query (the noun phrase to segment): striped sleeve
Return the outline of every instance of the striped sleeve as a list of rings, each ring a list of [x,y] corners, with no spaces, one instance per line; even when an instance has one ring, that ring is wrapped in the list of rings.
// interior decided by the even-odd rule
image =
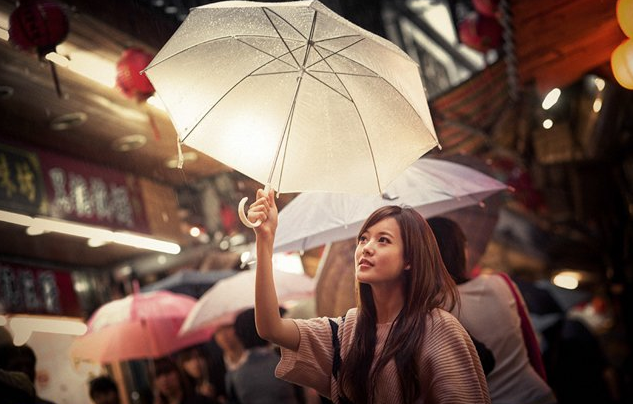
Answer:
[[[284,348],[280,349],[282,356],[275,373],[277,377],[292,383],[313,388],[321,395],[329,398],[331,394],[331,377],[333,352],[331,328],[327,317],[321,317],[306,320],[294,319],[295,324],[298,328],[300,333],[300,343],[297,351]],[[340,321],[340,318],[335,320]]]
[[[477,403],[490,404],[490,399],[487,384],[476,350],[468,334],[455,317],[442,310],[436,310],[432,316],[433,320],[428,323],[427,333],[424,344],[421,375],[423,379],[427,377],[427,401],[435,403],[466,404],[473,404]]]

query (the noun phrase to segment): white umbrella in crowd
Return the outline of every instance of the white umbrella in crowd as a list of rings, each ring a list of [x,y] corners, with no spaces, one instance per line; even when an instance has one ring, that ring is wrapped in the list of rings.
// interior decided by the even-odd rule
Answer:
[[[388,205],[406,205],[414,208],[425,217],[436,216],[468,206],[477,205],[490,196],[508,188],[505,184],[485,174],[466,166],[439,159],[423,158],[416,161],[391,183],[386,188],[384,194],[375,196],[317,192],[302,193],[285,206],[279,213],[279,222],[275,239],[274,250],[278,252],[307,250],[325,244],[355,237],[365,219],[377,208]]]

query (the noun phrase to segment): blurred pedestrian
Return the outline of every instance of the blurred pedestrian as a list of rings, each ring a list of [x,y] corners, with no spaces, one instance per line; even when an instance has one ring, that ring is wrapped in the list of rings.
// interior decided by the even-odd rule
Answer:
[[[2,404],[35,404],[35,389],[24,372],[9,371],[0,368],[0,395]]]
[[[472,335],[492,350],[495,360],[495,368],[486,376],[492,404],[528,403],[541,404],[553,404],[557,402],[551,389],[544,380],[542,362],[536,341],[525,341],[522,327],[522,319],[517,308],[524,307],[524,302],[515,285],[501,276],[483,274],[471,279],[467,269],[466,245],[467,241],[463,232],[457,223],[447,218],[435,217],[427,220],[434,233],[446,267],[457,285],[461,303],[451,311]],[[528,353],[529,349],[539,356],[540,365],[532,366]],[[528,316],[523,321],[523,327],[530,327],[529,331],[534,332]]]
[[[16,346],[12,344],[5,344],[0,349],[0,369],[21,372],[26,375],[35,388],[36,372],[36,356],[32,348],[27,345]],[[44,399],[35,394],[35,403],[40,404],[54,404],[53,402]]]
[[[111,377],[104,375],[97,377],[90,381],[89,386],[89,394],[94,404],[121,404],[120,396],[117,385]]]
[[[299,404],[298,394],[303,390],[298,389],[292,384],[276,378],[274,373],[280,357],[269,342],[261,338],[257,333],[253,308],[245,310],[238,314],[234,324],[235,334],[244,348],[243,358],[239,367],[227,374],[227,388],[235,394],[229,397],[230,402],[245,404]]]
[[[189,382],[186,377],[171,358],[167,357],[163,357],[154,361],[154,376],[153,385],[155,393],[154,404],[214,404],[217,402],[213,399],[196,393],[194,388]]]
[[[223,324],[218,328],[214,334],[214,338],[216,342],[222,350],[226,371],[229,372],[237,368],[240,364],[240,362],[243,358],[244,347],[236,336],[234,326],[233,324]]]
[[[442,308],[452,306],[457,299],[455,285],[445,268],[432,233],[425,220],[414,209],[395,206],[382,207],[370,215],[358,234],[355,256],[357,307],[350,309],[344,317],[334,319],[320,318],[305,320],[282,319],[279,314],[272,268],[273,243],[278,219],[273,190],[267,194],[258,189],[257,198],[248,211],[250,221],[261,220],[262,224],[255,228],[257,247],[257,265],[255,309],[258,333],[264,338],[281,346],[282,359],[277,368],[277,375],[286,380],[313,388],[336,403],[478,403],[490,403],[484,374],[474,346],[466,331],[453,316]]]
[[[182,350],[177,354],[178,364],[198,394],[215,399],[219,396],[217,387],[211,382],[210,375],[211,369],[208,361],[204,354],[201,346],[192,346]]]

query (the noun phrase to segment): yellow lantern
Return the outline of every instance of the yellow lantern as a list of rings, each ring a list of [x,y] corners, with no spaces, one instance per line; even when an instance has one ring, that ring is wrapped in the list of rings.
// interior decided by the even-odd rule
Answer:
[[[611,56],[611,67],[617,82],[625,88],[633,90],[633,39],[627,39],[614,50]]]
[[[633,37],[633,0],[618,0],[616,7],[616,14],[618,22],[622,30],[625,34],[629,38]]]

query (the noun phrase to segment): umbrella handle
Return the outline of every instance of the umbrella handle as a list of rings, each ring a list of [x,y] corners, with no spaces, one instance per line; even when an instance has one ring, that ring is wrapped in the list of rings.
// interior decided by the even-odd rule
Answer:
[[[238,214],[241,221],[245,226],[249,228],[253,228],[257,227],[261,224],[261,220],[258,219],[256,222],[251,222],[247,217],[246,212],[245,205],[249,197],[243,197],[239,203],[238,208]],[[266,184],[264,188],[264,193],[268,193],[270,189],[270,184]]]

